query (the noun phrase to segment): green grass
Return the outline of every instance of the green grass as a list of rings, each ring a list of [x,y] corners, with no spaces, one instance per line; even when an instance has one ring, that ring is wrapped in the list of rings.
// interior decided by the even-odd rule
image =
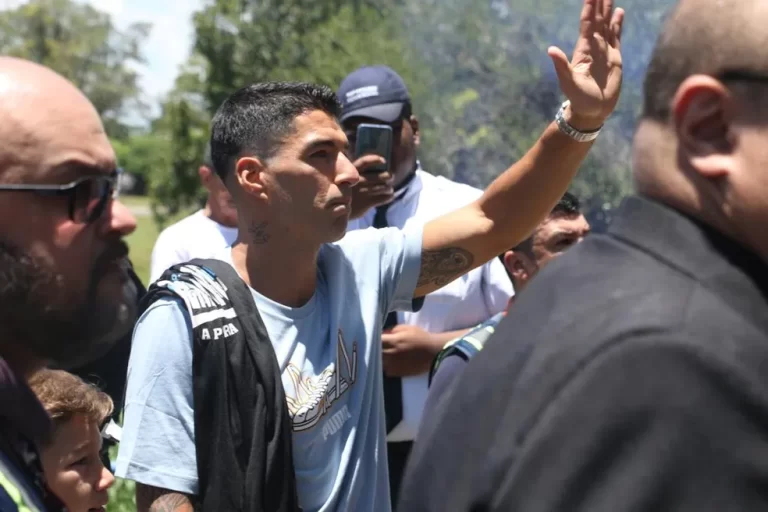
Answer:
[[[109,503],[106,509],[110,512],[136,512],[135,495],[135,482],[117,478],[114,484],[109,490]],[[117,457],[117,447],[110,448],[110,458],[114,461]]]
[[[119,201],[130,208],[138,207],[143,208],[149,208],[149,198],[146,196],[141,196],[120,194]]]
[[[119,199],[127,206],[132,209],[137,220],[137,230],[125,238],[130,250],[129,256],[138,275],[146,285],[149,281],[151,253],[156,240],[159,233],[158,228],[149,210],[149,202],[147,197],[126,196]]]

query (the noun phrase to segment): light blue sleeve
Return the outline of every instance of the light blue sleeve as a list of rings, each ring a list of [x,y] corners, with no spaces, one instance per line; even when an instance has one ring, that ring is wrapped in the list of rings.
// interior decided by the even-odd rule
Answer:
[[[198,488],[194,432],[192,358],[192,334],[187,312],[179,301],[171,299],[161,299],[148,308],[138,321],[134,331],[128,373],[123,431],[116,466],[117,476],[148,485],[194,495]]]
[[[413,298],[420,272],[421,262],[423,225],[412,224],[403,229],[387,228],[376,230],[382,234],[379,245],[381,272],[381,290],[384,290],[389,298],[389,311],[413,311]]]

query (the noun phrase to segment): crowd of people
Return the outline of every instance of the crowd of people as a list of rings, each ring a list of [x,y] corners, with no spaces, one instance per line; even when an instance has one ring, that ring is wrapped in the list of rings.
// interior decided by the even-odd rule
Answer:
[[[644,104],[634,139],[633,170],[637,192],[623,201],[606,233],[592,234],[576,197],[566,191],[619,99],[622,77],[621,41],[624,12],[609,0],[584,0],[573,55],[549,48],[565,101],[530,151],[482,191],[428,173],[419,162],[420,125],[407,86],[395,70],[374,64],[352,71],[335,90],[316,84],[275,82],[250,84],[230,94],[211,119],[210,138],[198,175],[209,196],[204,208],[161,232],[154,248],[148,289],[134,275],[124,238],[136,228],[135,220],[117,196],[120,172],[99,116],[87,98],[63,77],[33,62],[0,56],[0,273],[0,512],[103,512],[116,476],[135,482],[137,511],[551,511],[762,510],[768,505],[764,459],[768,385],[763,366],[768,354],[768,234],[760,227],[767,218],[768,61],[762,56],[768,5],[764,0],[680,0],[669,15],[651,58],[644,86]],[[356,152],[359,129],[373,124],[393,134],[388,156]]]

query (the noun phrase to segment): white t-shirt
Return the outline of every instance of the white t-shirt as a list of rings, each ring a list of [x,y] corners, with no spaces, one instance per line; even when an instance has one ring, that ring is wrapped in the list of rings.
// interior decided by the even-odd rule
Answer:
[[[498,257],[461,277],[426,297],[422,308],[417,313],[405,312],[398,313],[398,323],[416,325],[429,332],[437,333],[473,327],[504,310],[514,291],[510,280]],[[473,187],[429,174],[419,169],[411,182],[396,194],[396,198],[387,211],[387,225],[403,229],[420,226],[433,219],[471,203],[482,195],[482,191]],[[402,379],[403,405],[403,420],[386,438],[392,442],[415,440],[428,390],[428,373],[421,375]],[[371,227],[376,209],[371,209],[362,217],[349,223],[348,231]]]
[[[185,262],[195,258],[212,258],[223,249],[231,245],[237,239],[238,229],[225,226],[218,223],[206,216],[202,209],[195,213],[168,227],[161,232],[154,246],[151,258],[150,282],[156,281],[165,270],[176,264]]]

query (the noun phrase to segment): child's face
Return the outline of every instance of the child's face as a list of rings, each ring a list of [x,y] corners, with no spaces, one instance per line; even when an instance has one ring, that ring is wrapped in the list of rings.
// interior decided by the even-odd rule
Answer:
[[[49,488],[66,506],[69,512],[103,512],[108,500],[107,490],[114,482],[114,477],[102,464],[99,454],[102,441],[97,423],[82,415],[75,415],[67,422],[58,426],[54,432],[52,441],[42,452],[41,456],[43,468]]]

